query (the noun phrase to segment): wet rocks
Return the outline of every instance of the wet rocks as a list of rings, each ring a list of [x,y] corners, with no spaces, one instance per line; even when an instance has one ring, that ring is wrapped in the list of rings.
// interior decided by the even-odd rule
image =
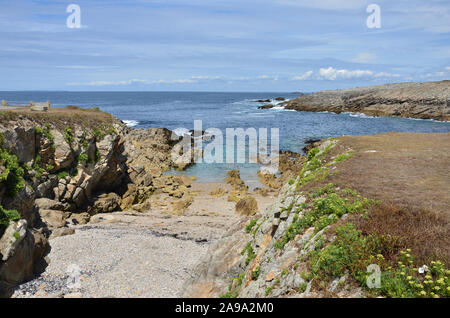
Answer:
[[[258,106],[258,109],[270,109],[274,107],[274,105],[272,104],[264,104],[266,105]]]

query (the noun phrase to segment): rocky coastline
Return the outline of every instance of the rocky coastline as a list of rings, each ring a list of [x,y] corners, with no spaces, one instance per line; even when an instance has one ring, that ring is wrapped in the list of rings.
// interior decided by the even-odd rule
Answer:
[[[45,258],[50,249],[49,239],[74,233],[73,226],[87,224],[94,215],[130,209],[142,210],[147,199],[158,190],[178,198],[187,197],[189,180],[163,177],[162,173],[171,169],[184,169],[187,164],[172,161],[171,151],[183,152],[175,146],[179,140],[167,128],[142,130],[130,128],[116,118],[97,109],[83,110],[73,106],[41,113],[26,111],[12,111],[2,112],[0,118],[0,144],[1,148],[0,167],[0,206],[1,210],[0,239],[0,295],[8,295],[10,289],[42,272],[48,264]]]
[[[440,121],[450,121],[450,81],[447,80],[438,82],[417,82],[380,85],[340,90],[326,90],[317,92],[310,94],[305,94],[295,99],[284,102],[278,105],[291,110],[315,112],[332,112],[337,113],[348,112],[361,113],[372,116],[393,116],[422,119],[432,119]],[[271,108],[271,105],[264,105],[259,108],[266,109]]]
[[[95,109],[70,107],[42,113],[12,111],[0,113],[0,297],[337,297],[420,297],[424,291],[427,297],[448,297],[449,229],[448,206],[450,160],[448,150],[449,134],[391,133],[371,136],[330,138],[326,140],[309,140],[305,150],[306,156],[286,151],[280,153],[280,175],[258,174],[261,187],[251,191],[241,178],[239,170],[231,170],[223,184],[194,183],[195,177],[168,175],[164,173],[172,169],[183,170],[189,165],[183,160],[173,160],[172,153],[192,158],[200,153],[183,153],[179,137],[164,128],[134,129],[108,114]],[[375,264],[384,270],[391,284],[375,290],[366,289],[366,265]],[[68,269],[74,264],[81,266],[79,273],[82,287],[68,288]],[[431,282],[422,290],[408,287],[410,282],[403,280],[407,272],[416,286]],[[433,274],[416,274],[418,266],[428,266]]]

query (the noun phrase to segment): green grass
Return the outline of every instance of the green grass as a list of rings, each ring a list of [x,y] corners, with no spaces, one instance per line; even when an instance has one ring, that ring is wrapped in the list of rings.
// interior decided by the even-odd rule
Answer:
[[[232,281],[228,287],[228,290],[226,294],[220,295],[220,298],[237,298],[244,279],[245,277],[245,272],[244,272],[239,275],[239,276],[232,279]],[[233,287],[235,280],[236,282],[236,283],[235,287]]]
[[[248,225],[247,225],[245,229],[246,233],[250,233],[251,232],[253,227],[257,224],[257,219],[253,219],[253,221],[252,219]]]
[[[310,227],[314,227],[314,234],[328,226],[334,223],[345,214],[350,214],[364,212],[375,202],[356,194],[350,197],[346,191],[346,196],[342,195],[342,191],[338,193],[334,189],[333,185],[329,184],[318,189],[310,190],[308,202],[301,207],[296,211],[292,222],[286,230],[283,237],[279,241],[275,242],[275,247],[282,250],[286,244],[300,234]],[[299,212],[303,212],[302,216]]]
[[[241,252],[241,255],[245,255],[247,252],[247,257],[245,261],[245,265],[247,266],[256,256],[256,255],[254,252],[251,242],[248,242],[247,244]]]

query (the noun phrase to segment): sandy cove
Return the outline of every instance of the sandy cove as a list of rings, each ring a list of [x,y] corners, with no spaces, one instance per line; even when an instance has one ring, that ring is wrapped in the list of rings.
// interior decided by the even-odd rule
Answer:
[[[195,199],[183,215],[176,215],[170,211],[170,204],[144,212],[128,211],[99,214],[93,217],[89,224],[74,226],[75,231],[73,235],[61,236],[50,240],[51,250],[48,255],[49,265],[42,275],[18,287],[12,297],[178,297],[185,279],[190,277],[195,265],[207,252],[210,245],[220,239],[233,223],[239,219],[235,212],[235,203],[227,201],[227,194],[219,197],[209,194],[218,187],[231,191],[231,185],[216,183],[205,183],[193,182],[191,190]],[[70,279],[70,269],[77,265],[80,270],[79,282],[81,288],[69,288],[67,283]],[[266,209],[274,199],[275,191],[264,197],[258,194],[254,194],[260,210]],[[78,277],[76,272],[73,277]]]

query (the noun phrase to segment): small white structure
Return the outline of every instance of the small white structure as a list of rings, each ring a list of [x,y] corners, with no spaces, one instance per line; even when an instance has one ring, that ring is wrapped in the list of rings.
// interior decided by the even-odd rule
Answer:
[[[47,111],[50,107],[51,105],[50,101],[46,101],[48,102],[44,102],[38,103],[30,102],[31,110],[36,111]]]

